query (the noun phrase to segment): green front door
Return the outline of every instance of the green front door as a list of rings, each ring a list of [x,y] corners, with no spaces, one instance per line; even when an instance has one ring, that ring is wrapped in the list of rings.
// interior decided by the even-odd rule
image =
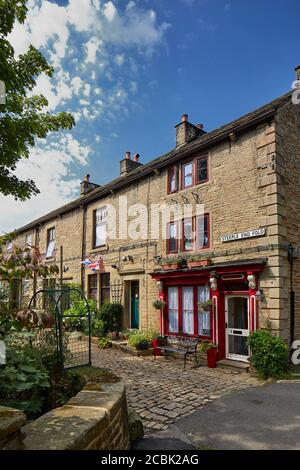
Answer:
[[[131,328],[139,329],[139,282],[137,281],[132,281],[131,284]]]

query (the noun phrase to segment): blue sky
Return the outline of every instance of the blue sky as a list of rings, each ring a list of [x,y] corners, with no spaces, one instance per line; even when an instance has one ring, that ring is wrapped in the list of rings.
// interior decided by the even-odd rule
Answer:
[[[77,122],[74,130],[52,136],[47,142],[39,142],[28,161],[19,166],[17,173],[25,178],[32,176],[41,190],[41,195],[23,203],[0,196],[2,221],[0,230],[4,231],[13,229],[78,196],[79,182],[86,173],[90,173],[92,181],[102,184],[119,175],[119,161],[127,150],[140,154],[142,164],[174,147],[175,132],[174,127],[183,113],[188,113],[191,122],[204,124],[205,130],[209,131],[267,102],[289,90],[295,77],[294,68],[300,61],[300,47],[299,31],[300,3],[295,0],[139,0],[135,1],[71,0],[29,0],[29,11],[27,23],[16,28],[11,37],[16,53],[22,53],[30,43],[38,47],[55,67],[56,75],[51,81],[42,76],[38,82],[36,92],[44,94],[49,100],[49,112],[67,110],[73,112]]]

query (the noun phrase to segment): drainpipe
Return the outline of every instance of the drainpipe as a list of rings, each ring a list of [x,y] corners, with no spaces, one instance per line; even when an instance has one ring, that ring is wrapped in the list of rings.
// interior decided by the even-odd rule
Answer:
[[[295,293],[293,289],[293,262],[296,256],[296,248],[291,244],[289,244],[288,249],[288,259],[290,266],[290,345],[292,345],[294,338],[295,316]]]
[[[85,203],[82,207],[82,251],[81,255],[82,261],[84,261],[86,253],[85,254],[86,248],[86,219],[87,207]],[[85,290],[85,267],[82,263],[81,266],[81,285],[82,291],[84,294]]]

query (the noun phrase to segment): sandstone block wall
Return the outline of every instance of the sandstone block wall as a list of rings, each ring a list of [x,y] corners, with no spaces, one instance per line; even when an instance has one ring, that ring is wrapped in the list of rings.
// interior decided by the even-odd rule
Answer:
[[[26,434],[25,445],[26,450],[127,450],[130,446],[125,388],[122,382],[117,383],[95,384],[87,384],[85,388],[63,406],[46,413],[36,420],[23,427]]]
[[[211,248],[200,251],[204,256],[212,258],[213,263],[267,257],[268,263],[260,278],[260,286],[263,290],[263,297],[260,303],[259,325],[266,326],[270,321],[273,330],[288,339],[289,329],[289,322],[287,310],[287,293],[286,284],[288,277],[288,266],[285,260],[286,254],[280,244],[286,239],[299,240],[298,228],[293,230],[298,216],[295,212],[300,196],[297,188],[297,174],[296,163],[289,157],[293,177],[290,181],[288,188],[284,189],[289,179],[283,176],[279,154],[292,154],[297,138],[293,138],[293,147],[281,151],[280,134],[285,132],[299,135],[298,127],[293,120],[280,131],[278,122],[270,121],[240,135],[235,139],[218,144],[208,152],[209,178],[208,182],[180,191],[171,195],[167,195],[167,167],[158,174],[153,173],[88,205],[85,217],[86,229],[83,234],[83,223],[84,213],[82,207],[75,210],[42,225],[39,230],[39,242],[42,253],[46,250],[47,229],[56,226],[56,244],[57,252],[54,261],[59,264],[59,245],[64,245],[64,265],[68,266],[68,271],[64,275],[65,280],[81,282],[81,268],[80,264],[83,245],[83,256],[90,256],[94,259],[103,258],[106,271],[111,273],[111,283],[121,282],[122,302],[125,306],[124,327],[128,324],[130,317],[130,306],[128,302],[130,280],[139,280],[140,296],[140,329],[159,329],[159,314],[151,304],[158,294],[158,288],[149,273],[158,268],[154,257],[158,255],[166,256],[166,242],[161,235],[155,240],[151,239],[150,228],[160,226],[160,218],[148,219],[146,236],[135,240],[128,237],[108,240],[106,246],[95,248],[93,244],[93,213],[95,209],[109,204],[116,207],[117,220],[116,229],[118,235],[119,229],[119,217],[123,218],[126,213],[124,207],[119,211],[120,197],[127,197],[127,208],[135,204],[143,204],[149,208],[151,204],[173,203],[175,201],[179,204],[199,202],[204,205],[204,211],[210,213],[211,239]],[[223,243],[220,236],[256,228],[266,228],[266,235],[262,237]],[[87,292],[89,270],[85,268],[84,279],[84,287]],[[202,156],[195,151],[189,158]],[[98,274],[98,282],[100,295],[101,274]],[[130,260],[123,261],[121,257],[130,255]],[[289,208],[284,201],[294,201]],[[289,234],[286,226],[290,222]],[[128,217],[128,225],[133,219]],[[285,122],[289,122],[289,118],[285,117]]]

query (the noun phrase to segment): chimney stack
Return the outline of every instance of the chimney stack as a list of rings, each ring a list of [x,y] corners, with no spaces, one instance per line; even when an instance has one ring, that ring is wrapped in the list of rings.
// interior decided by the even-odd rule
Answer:
[[[188,114],[183,114],[181,120],[181,122],[188,122]]]
[[[300,80],[300,63],[295,69],[296,74],[296,78],[299,82]]]
[[[133,159],[131,159],[131,152],[127,151],[125,154],[125,158],[120,161],[120,174],[121,176],[125,175],[136,168],[142,165],[139,161],[139,155],[138,153],[133,156]]]
[[[185,144],[206,133],[203,129],[203,124],[199,124],[195,125],[191,124],[188,120],[188,114],[183,114],[181,118],[181,123],[180,123],[175,126],[176,132],[176,147],[179,147]]]
[[[90,182],[90,175],[88,174],[84,176],[83,180],[80,185],[80,195],[82,196],[86,194],[94,189],[98,188],[100,185]]]

